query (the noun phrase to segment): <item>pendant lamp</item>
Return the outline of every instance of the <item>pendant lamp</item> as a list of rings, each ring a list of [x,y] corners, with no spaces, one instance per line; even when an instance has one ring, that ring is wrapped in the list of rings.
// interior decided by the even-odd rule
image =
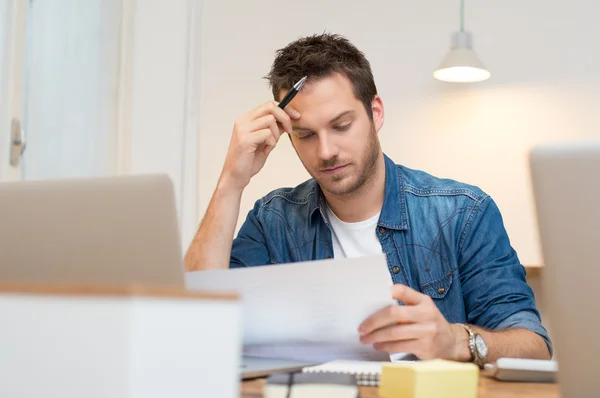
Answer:
[[[434,78],[447,82],[457,82],[461,83],[478,82],[486,80],[492,75],[485,67],[473,50],[472,39],[471,33],[464,30],[464,0],[460,0],[460,31],[456,32],[452,35],[451,49],[439,66],[433,73]]]

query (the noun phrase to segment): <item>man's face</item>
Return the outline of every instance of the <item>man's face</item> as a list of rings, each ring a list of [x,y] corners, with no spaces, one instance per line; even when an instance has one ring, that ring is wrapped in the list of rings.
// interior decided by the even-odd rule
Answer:
[[[301,161],[308,172],[319,184],[322,190],[332,195],[351,195],[359,191],[368,181],[376,167],[380,149],[377,133],[383,124],[383,106],[378,95],[373,101],[373,122],[369,117],[362,103],[355,96],[350,83],[346,77],[336,74],[329,77],[306,84],[289,105],[301,113],[301,119],[292,121],[293,131],[291,135],[292,143]]]

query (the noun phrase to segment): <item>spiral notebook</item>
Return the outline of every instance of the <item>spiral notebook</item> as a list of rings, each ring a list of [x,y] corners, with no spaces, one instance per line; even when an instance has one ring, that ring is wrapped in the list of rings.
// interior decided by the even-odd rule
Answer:
[[[302,372],[315,373],[333,373],[350,374],[356,376],[358,386],[378,386],[383,364],[384,362],[369,361],[351,360],[335,360],[318,365],[303,368]]]

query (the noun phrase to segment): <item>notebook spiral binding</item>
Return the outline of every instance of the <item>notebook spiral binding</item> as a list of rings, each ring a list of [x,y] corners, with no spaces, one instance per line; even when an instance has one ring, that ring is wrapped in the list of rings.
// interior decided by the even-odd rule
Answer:
[[[338,370],[334,371],[326,369],[317,369],[305,368],[302,372],[311,373],[331,373],[340,374],[338,373],[346,374],[350,374],[355,376],[357,380],[357,384],[360,386],[379,386],[380,374],[375,372],[367,372],[363,371],[361,372],[346,370]]]

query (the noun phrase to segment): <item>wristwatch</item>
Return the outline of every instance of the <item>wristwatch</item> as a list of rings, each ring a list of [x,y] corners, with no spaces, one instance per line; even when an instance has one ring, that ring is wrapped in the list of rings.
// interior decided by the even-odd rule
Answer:
[[[469,334],[469,349],[471,353],[471,361],[477,365],[482,369],[487,361],[488,348],[483,336],[471,328],[469,325],[463,324],[463,325]]]

